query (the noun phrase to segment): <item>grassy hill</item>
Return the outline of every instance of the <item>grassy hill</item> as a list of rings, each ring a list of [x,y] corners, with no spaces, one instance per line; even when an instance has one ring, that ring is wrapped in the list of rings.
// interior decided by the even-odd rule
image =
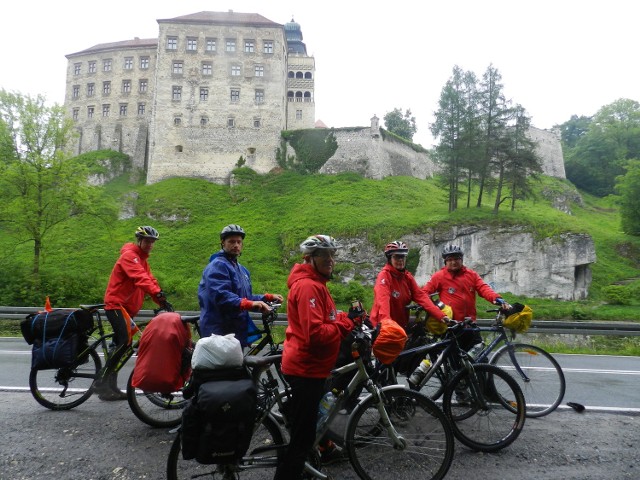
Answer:
[[[403,177],[369,180],[354,174],[304,176],[289,171],[260,176],[248,169],[238,169],[233,187],[217,185],[198,179],[176,178],[149,185],[132,185],[125,174],[102,188],[105,198],[111,198],[135,213],[132,217],[111,222],[92,217],[69,220],[46,239],[40,287],[33,287],[30,272],[33,244],[9,237],[0,230],[1,263],[4,274],[0,280],[0,305],[41,305],[48,294],[54,306],[67,306],[101,301],[110,271],[123,243],[133,239],[132,233],[137,225],[151,224],[162,233],[150,259],[154,273],[176,307],[181,310],[197,309],[197,286],[209,256],[219,248],[218,232],[227,223],[239,223],[248,232],[241,261],[251,272],[255,291],[286,292],[286,278],[291,267],[299,258],[297,245],[309,234],[324,233],[339,237],[365,237],[380,248],[388,241],[407,233],[468,223],[525,225],[542,238],[565,231],[586,232],[594,238],[598,260],[593,266],[593,283],[589,301],[567,302],[518,298],[535,306],[536,314],[556,318],[640,319],[637,298],[628,305],[607,305],[607,286],[620,282],[629,282],[638,291],[640,272],[640,239],[623,235],[621,231],[618,211],[614,200],[584,196],[584,206],[572,205],[573,216],[553,208],[542,196],[518,203],[514,212],[505,209],[495,216],[492,212],[493,200],[488,197],[484,208],[462,208],[452,214],[447,213],[446,193],[435,181]],[[372,291],[354,282],[343,284],[332,282],[330,286],[340,308],[346,308],[349,300],[356,295],[371,305]],[[537,192],[567,189],[569,183],[545,177],[536,186]]]

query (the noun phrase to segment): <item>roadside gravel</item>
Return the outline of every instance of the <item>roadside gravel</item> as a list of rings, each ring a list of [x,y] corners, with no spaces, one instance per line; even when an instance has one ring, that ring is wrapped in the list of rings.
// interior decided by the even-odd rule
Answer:
[[[65,412],[52,412],[38,405],[29,393],[0,392],[0,422],[4,431],[0,441],[0,480],[76,479],[102,480],[165,479],[165,461],[174,435],[165,429],[153,429],[140,422],[130,411],[127,402],[105,403],[94,397],[76,409]],[[447,479],[454,480],[467,480],[471,478],[497,479],[566,480],[616,480],[640,478],[640,416],[588,411],[577,413],[570,409],[562,409],[542,419],[528,419],[521,435],[509,448],[494,454],[474,453],[457,444],[454,462]],[[356,480],[356,476],[346,463],[330,466],[328,470],[336,480]],[[415,480],[411,475],[400,473],[394,480]],[[242,480],[252,478],[262,478],[258,476],[241,476]]]

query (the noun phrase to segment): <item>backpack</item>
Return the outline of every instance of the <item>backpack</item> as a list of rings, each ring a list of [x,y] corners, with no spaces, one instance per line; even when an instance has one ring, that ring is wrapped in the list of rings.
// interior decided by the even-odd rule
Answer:
[[[183,412],[181,433],[182,455],[185,460],[195,459],[198,463],[209,464],[218,464],[235,463],[245,454],[251,441],[257,410],[257,387],[244,368],[208,371],[194,371],[190,387],[197,392]]]
[[[171,393],[180,390],[189,378],[191,374],[190,362],[185,365],[183,360],[190,350],[192,345],[190,326],[182,321],[179,313],[166,312],[155,316],[142,333],[131,383],[135,387],[147,392]]]

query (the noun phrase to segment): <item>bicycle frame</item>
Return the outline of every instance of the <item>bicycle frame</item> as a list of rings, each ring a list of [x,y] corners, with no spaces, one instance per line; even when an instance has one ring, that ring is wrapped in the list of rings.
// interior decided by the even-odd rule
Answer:
[[[530,381],[530,379],[519,364],[515,356],[512,341],[502,325],[494,325],[489,327],[477,327],[482,332],[491,332],[496,334],[489,344],[482,350],[475,360],[475,362],[489,362],[489,354],[495,350],[501,342],[504,342],[507,346],[510,359],[516,371],[525,383]]]

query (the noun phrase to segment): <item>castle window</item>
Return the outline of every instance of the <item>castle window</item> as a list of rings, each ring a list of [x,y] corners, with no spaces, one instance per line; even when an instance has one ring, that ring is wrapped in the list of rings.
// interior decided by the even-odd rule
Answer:
[[[181,118],[179,117],[174,117],[174,126],[180,126],[181,124]],[[181,149],[180,151],[182,151]]]
[[[139,92],[142,93],[146,93],[148,89],[148,80],[146,79],[143,79],[139,80]]]
[[[298,79],[302,79],[303,77],[303,73],[301,72],[296,72],[296,78]]]
[[[201,87],[200,90],[200,101],[208,101],[209,91],[208,87]]]
[[[207,38],[205,44],[205,48],[206,52],[215,52],[216,50],[216,39],[212,38]]]
[[[95,84],[93,83],[88,83],[87,86],[87,96],[93,96],[95,93]]]
[[[235,119],[233,117],[229,117],[227,120],[227,127],[230,128],[235,128]]]
[[[149,57],[145,56],[141,57],[140,58],[140,69],[148,69],[150,60]]]
[[[235,102],[233,103],[239,102],[240,98],[240,90],[238,89],[232,89],[231,92],[231,98],[230,96],[231,102]]]
[[[235,40],[229,39],[226,40],[225,51],[228,52],[235,52],[236,48],[236,44]]]
[[[197,38],[193,37],[188,37],[187,40],[187,51],[190,52],[196,52],[197,50]]]
[[[141,116],[145,114],[145,103],[139,103],[138,106],[138,116],[139,114]]]
[[[245,40],[244,49],[245,53],[253,53],[255,49],[255,45],[253,40],[247,40],[246,42]]]
[[[289,102],[293,102],[294,100],[294,92],[290,91],[288,91],[287,94],[287,98]]]
[[[129,70],[133,69],[133,57],[125,57],[124,60],[124,68],[125,70]]]
[[[288,74],[288,78],[295,78],[295,73],[293,71],[289,71]]]
[[[173,62],[173,74],[182,74],[183,72],[183,62],[181,61],[175,61],[177,62]]]
[[[208,123],[208,118],[206,117],[201,117],[200,121],[200,125],[202,126],[206,126]]]
[[[130,93],[131,91],[131,80],[123,80],[122,83],[122,92],[125,93]]]
[[[173,86],[172,89],[172,100],[177,101],[181,100],[182,87],[178,86]]]
[[[120,116],[126,116],[127,114],[128,109],[128,105],[126,104],[120,104],[119,107],[119,112]]]
[[[254,96],[255,102],[256,104],[260,104],[264,103],[264,90],[255,90],[255,98]]]
[[[105,95],[109,95],[111,91],[111,82],[109,81],[104,81],[103,84],[103,94]]]
[[[202,65],[202,75],[212,75],[212,64],[209,62],[203,62]]]
[[[94,115],[95,107],[93,106],[88,106],[87,109],[87,117],[91,119]]]
[[[263,45],[264,53],[271,54],[273,53],[273,42],[271,41],[264,41]]]
[[[79,96],[80,90],[80,86],[78,85],[74,85],[72,88],[72,98],[77,99]]]
[[[89,61],[88,64],[88,72],[91,73],[96,73],[96,61]]]
[[[255,65],[255,76],[258,77],[263,77],[264,75],[264,66],[262,65]]]
[[[304,102],[310,102],[312,101],[311,94],[310,92],[304,92]]]
[[[183,146],[181,145],[176,145],[175,148],[175,152],[178,153],[182,153],[183,151]]]
[[[306,80],[307,79],[312,79],[312,73],[310,72],[305,72],[304,76]]]
[[[302,110],[296,110],[296,120],[301,120],[303,115],[302,112]]]
[[[298,91],[295,94],[295,101],[298,102],[302,102],[302,92]]]
[[[238,65],[232,65],[231,70],[231,75],[234,76],[240,76],[241,74],[241,67]]]
[[[260,128],[261,126],[261,119],[257,117],[255,119],[254,117],[253,124],[254,128]]]
[[[72,112],[72,116],[73,120],[78,120],[79,112],[79,108],[74,108]]]
[[[74,66],[74,75],[80,75],[81,71],[81,63],[75,63]]]
[[[111,71],[112,67],[112,61],[111,59],[107,59],[103,61],[103,71],[108,72],[106,71]]]
[[[110,112],[110,105],[108,104],[103,104],[102,107],[102,116],[104,117],[108,117]]]
[[[168,50],[177,50],[177,46],[178,38],[174,36],[169,36],[167,37],[166,48]]]

